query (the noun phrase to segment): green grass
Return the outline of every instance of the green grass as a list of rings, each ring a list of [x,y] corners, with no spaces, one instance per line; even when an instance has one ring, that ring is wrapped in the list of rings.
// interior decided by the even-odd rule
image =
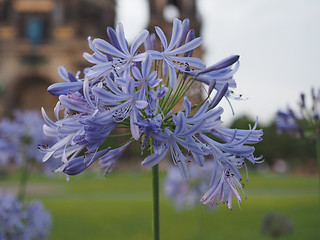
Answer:
[[[31,177],[28,189],[28,198],[42,200],[44,204],[50,211],[53,217],[53,225],[50,240],[79,239],[145,240],[152,239],[151,222],[152,217],[151,194],[151,172],[115,173],[105,178],[98,174],[89,173],[74,177],[68,182],[61,176],[54,178],[48,178],[35,175]],[[250,171],[250,180],[245,187],[247,199],[243,199],[243,203],[240,208],[235,201],[232,212],[223,204],[213,211],[206,211],[205,207],[199,205],[196,209],[182,212],[177,212],[165,197],[161,196],[160,206],[161,220],[161,239],[165,240],[222,239],[271,239],[261,234],[261,225],[263,217],[270,212],[274,212],[284,214],[294,222],[294,231],[292,235],[279,239],[320,239],[320,218],[317,177],[302,177],[286,175],[282,176],[269,174],[261,174]],[[17,176],[11,176],[0,181],[0,187],[11,188],[17,183]],[[161,178],[165,177],[162,172]]]

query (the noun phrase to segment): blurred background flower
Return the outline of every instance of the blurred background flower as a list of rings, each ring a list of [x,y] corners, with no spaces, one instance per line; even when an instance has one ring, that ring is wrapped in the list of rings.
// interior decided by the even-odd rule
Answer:
[[[0,240],[9,240],[13,239],[20,240],[36,240],[47,239],[51,225],[51,216],[47,210],[46,211],[41,202],[35,201],[26,204],[19,201],[11,194],[6,194],[0,191]]]
[[[163,189],[164,193],[172,202],[176,209],[181,210],[188,209],[192,209],[198,206],[201,198],[208,188],[210,181],[212,173],[213,163],[209,161],[206,161],[204,167],[201,167],[196,164],[191,164],[189,172],[189,180],[187,183],[181,175],[180,170],[176,166],[172,166],[168,168],[166,177],[163,181]]]
[[[13,119],[7,118],[0,119],[0,164],[4,170],[5,169],[15,168],[20,170],[20,181],[18,195],[19,200],[23,201],[25,197],[25,190],[29,175],[34,170],[36,170],[50,174],[59,166],[60,162],[53,160],[49,163],[43,164],[42,161],[44,154],[39,151],[39,146],[46,146],[50,144],[53,144],[54,140],[45,136],[42,129],[44,122],[41,115],[36,111],[23,111],[17,110],[13,112],[14,117]]]
[[[1,141],[0,154],[0,165],[14,164],[20,167],[27,164],[25,163],[28,161],[38,164],[38,167],[46,167],[42,163],[43,153],[38,151],[39,145],[48,145],[53,143],[52,139],[44,135],[42,130],[44,121],[41,115],[36,111],[23,111],[17,110],[12,114],[14,114],[13,119],[7,118],[1,119],[0,124],[0,137]]]

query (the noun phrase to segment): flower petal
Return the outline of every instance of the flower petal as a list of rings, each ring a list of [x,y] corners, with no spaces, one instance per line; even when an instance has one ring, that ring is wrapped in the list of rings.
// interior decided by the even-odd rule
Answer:
[[[121,48],[118,41],[116,33],[114,29],[110,27],[107,27],[107,34],[111,43],[114,47],[120,51],[121,51]]]
[[[187,43],[183,45],[178,48],[174,49],[175,50],[170,51],[170,54],[175,55],[175,54],[179,54],[187,52],[196,48],[202,44],[202,38],[200,37],[197,38],[192,40],[193,41],[187,42]]]
[[[132,43],[130,50],[130,54],[133,55],[134,55],[134,54],[140,46],[145,40],[149,34],[150,33],[146,30],[144,30],[140,32],[135,38]]]
[[[162,45],[164,49],[167,49],[168,44],[167,41],[166,37],[164,33],[161,28],[160,28],[156,26],[155,29],[157,34],[160,39]]]
[[[160,153],[162,154],[155,154],[155,153],[150,155],[143,160],[141,164],[143,165],[141,166],[148,167],[152,167],[158,164],[166,155],[168,151],[168,148],[166,148]]]
[[[116,28],[117,38],[118,36],[119,45],[120,45],[122,50],[126,55],[130,55],[130,54],[128,50],[128,46],[127,41],[126,41],[123,27],[122,23],[118,23]]]
[[[56,83],[49,86],[47,90],[50,94],[54,96],[65,95],[71,91],[71,92],[75,92],[81,90],[83,86],[83,83],[80,81],[76,82],[66,82]]]
[[[147,55],[145,59],[142,63],[142,67],[141,72],[142,70],[142,75],[144,78],[148,78],[147,77],[149,74],[151,69],[152,63],[152,57],[149,55]]]
[[[170,51],[176,44],[179,39],[179,37],[181,34],[181,29],[182,31],[181,25],[181,21],[179,19],[175,18],[173,22],[173,25],[171,39],[169,45],[167,48],[168,51]]]
[[[143,78],[139,69],[138,68],[134,66],[132,69],[132,73],[133,77],[137,80],[142,80]]]
[[[213,65],[208,67],[208,68],[202,70],[200,73],[201,74],[213,71],[220,69],[225,68],[232,65],[237,62],[240,56],[238,55],[233,55],[231,56],[230,56]]]
[[[190,20],[187,18],[182,21],[181,29],[182,27],[181,33],[179,37],[179,39],[176,45],[176,47],[180,47],[185,39],[190,25]]]
[[[62,79],[68,82],[69,81],[68,74],[67,70],[66,70],[65,66],[59,66],[58,69],[58,73]]]
[[[98,49],[106,53],[108,53],[115,56],[119,57],[124,58],[127,56],[112,45],[104,40],[102,39],[97,38],[93,40],[93,45]]]

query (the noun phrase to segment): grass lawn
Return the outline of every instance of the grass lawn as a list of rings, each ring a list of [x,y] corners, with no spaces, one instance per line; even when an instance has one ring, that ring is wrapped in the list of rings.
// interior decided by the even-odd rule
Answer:
[[[75,239],[79,240],[86,239],[98,240],[102,239],[123,240],[147,240],[152,239],[151,221],[152,217],[151,180],[151,172],[123,172],[119,173],[113,172],[106,178],[98,174],[89,173],[74,177],[68,182],[61,176],[50,178],[38,176],[31,177],[28,187],[28,199],[40,199],[52,214],[53,222],[51,240]],[[272,239],[261,234],[262,219],[267,214],[271,212],[283,214],[293,221],[294,227],[292,235],[278,239],[299,239],[307,240],[320,239],[320,212],[317,177],[302,177],[287,175],[277,175],[257,173],[250,171],[250,180],[245,187],[245,193],[248,198],[243,200],[242,206],[238,207],[235,201],[233,211],[227,209],[227,205],[222,205],[212,211],[207,211],[205,207],[199,205],[196,209],[178,212],[174,209],[169,201],[163,195],[160,202],[161,224],[161,240],[191,240],[212,239],[216,240],[233,238],[240,239]],[[0,188],[13,189],[18,179],[14,176],[0,181]],[[161,177],[165,177],[162,172]]]

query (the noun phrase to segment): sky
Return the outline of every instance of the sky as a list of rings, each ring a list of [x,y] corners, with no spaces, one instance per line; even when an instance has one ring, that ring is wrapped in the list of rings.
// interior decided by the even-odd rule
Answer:
[[[235,116],[232,115],[229,105],[225,99],[221,104],[225,110],[221,118],[225,123],[229,123],[237,117],[247,114],[254,119],[258,117],[260,123],[267,124],[273,119],[278,109],[285,109],[289,106],[295,109],[299,100],[300,93],[304,92],[309,95],[311,87],[320,88],[320,62],[318,56],[320,56],[320,1],[316,0],[214,0],[198,0],[197,4],[198,12],[203,21],[201,35],[205,52],[204,61],[208,66],[226,57],[235,54],[240,55],[240,68],[234,77],[238,86],[234,92],[243,95],[245,99],[240,101],[232,100]],[[147,0],[118,0],[117,14],[117,20],[123,23],[129,43],[139,31],[146,27],[149,18]]]

